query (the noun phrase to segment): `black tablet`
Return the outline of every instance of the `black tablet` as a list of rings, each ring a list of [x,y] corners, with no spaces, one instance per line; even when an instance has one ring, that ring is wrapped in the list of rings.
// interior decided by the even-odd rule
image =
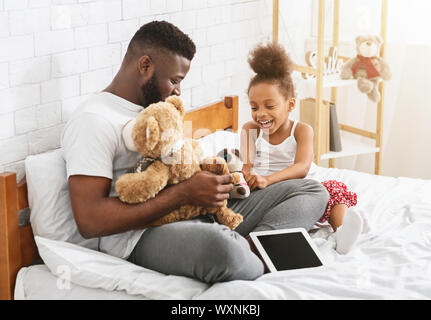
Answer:
[[[250,237],[266,264],[268,268],[271,272],[304,268],[319,267],[324,265],[322,256],[305,229],[301,228],[295,228],[291,229],[287,229],[253,232],[250,233]]]

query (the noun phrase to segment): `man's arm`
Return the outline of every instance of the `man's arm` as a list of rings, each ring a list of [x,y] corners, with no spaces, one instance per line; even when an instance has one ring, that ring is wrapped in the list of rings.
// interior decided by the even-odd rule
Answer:
[[[196,174],[191,178],[179,184],[164,189],[154,198],[143,203],[134,205],[123,203],[117,198],[109,197],[112,180],[107,178],[81,175],[74,175],[69,177],[69,186],[72,208],[79,231],[84,238],[100,237],[142,228],[149,223],[185,204],[192,204],[206,207],[223,206],[223,201],[229,197],[229,192],[233,186],[229,175],[220,176],[204,171]]]

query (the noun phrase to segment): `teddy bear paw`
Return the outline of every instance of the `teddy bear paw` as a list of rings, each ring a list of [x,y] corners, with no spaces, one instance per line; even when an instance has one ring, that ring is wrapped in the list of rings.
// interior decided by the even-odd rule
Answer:
[[[379,102],[381,97],[379,91],[376,89],[373,90],[367,95],[369,99],[376,103],[378,103]]]
[[[351,69],[342,69],[340,73],[340,78],[344,80],[347,80],[352,78],[353,77],[353,73]]]
[[[242,223],[243,219],[243,216],[240,214],[236,214],[236,215],[232,217],[232,222],[231,220],[230,226],[231,230],[237,229],[236,228],[237,226]]]
[[[357,83],[359,91],[366,94],[370,93],[373,89],[374,87],[374,83],[371,81],[367,79],[363,78],[358,78]]]

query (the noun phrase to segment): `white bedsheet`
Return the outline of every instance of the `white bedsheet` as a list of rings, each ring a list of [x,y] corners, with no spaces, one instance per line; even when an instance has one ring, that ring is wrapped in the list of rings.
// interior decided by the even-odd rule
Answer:
[[[370,232],[361,235],[356,247],[348,255],[338,255],[334,249],[335,243],[330,228],[323,228],[311,234],[324,257],[327,264],[323,267],[266,274],[254,281],[235,281],[214,284],[194,298],[201,299],[431,299],[431,180],[383,177],[347,170],[319,168],[312,177],[318,180],[335,179],[342,181],[358,194],[358,207],[363,209],[371,227]],[[35,272],[32,279],[27,269],[25,273],[25,281],[40,282],[35,277],[40,273]],[[34,291],[30,293],[26,292],[21,293],[22,298],[34,298],[38,295]],[[22,283],[24,272],[20,272],[18,281],[25,292],[25,287]],[[107,299],[106,292],[102,293],[101,299]],[[128,296],[132,298],[144,298],[141,296]],[[113,298],[123,298],[122,294]],[[54,281],[54,276],[52,280],[45,279],[42,281]],[[76,299],[86,298],[81,296]]]

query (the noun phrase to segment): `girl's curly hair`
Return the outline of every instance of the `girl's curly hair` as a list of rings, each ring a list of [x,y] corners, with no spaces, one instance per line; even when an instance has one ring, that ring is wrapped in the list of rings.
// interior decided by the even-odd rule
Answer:
[[[276,43],[271,43],[264,45],[262,44],[252,49],[249,55],[248,60],[249,65],[256,74],[250,81],[247,92],[249,92],[252,86],[262,82],[278,84],[281,94],[287,99],[295,96],[295,90],[291,74],[293,70],[293,62],[282,46]]]

